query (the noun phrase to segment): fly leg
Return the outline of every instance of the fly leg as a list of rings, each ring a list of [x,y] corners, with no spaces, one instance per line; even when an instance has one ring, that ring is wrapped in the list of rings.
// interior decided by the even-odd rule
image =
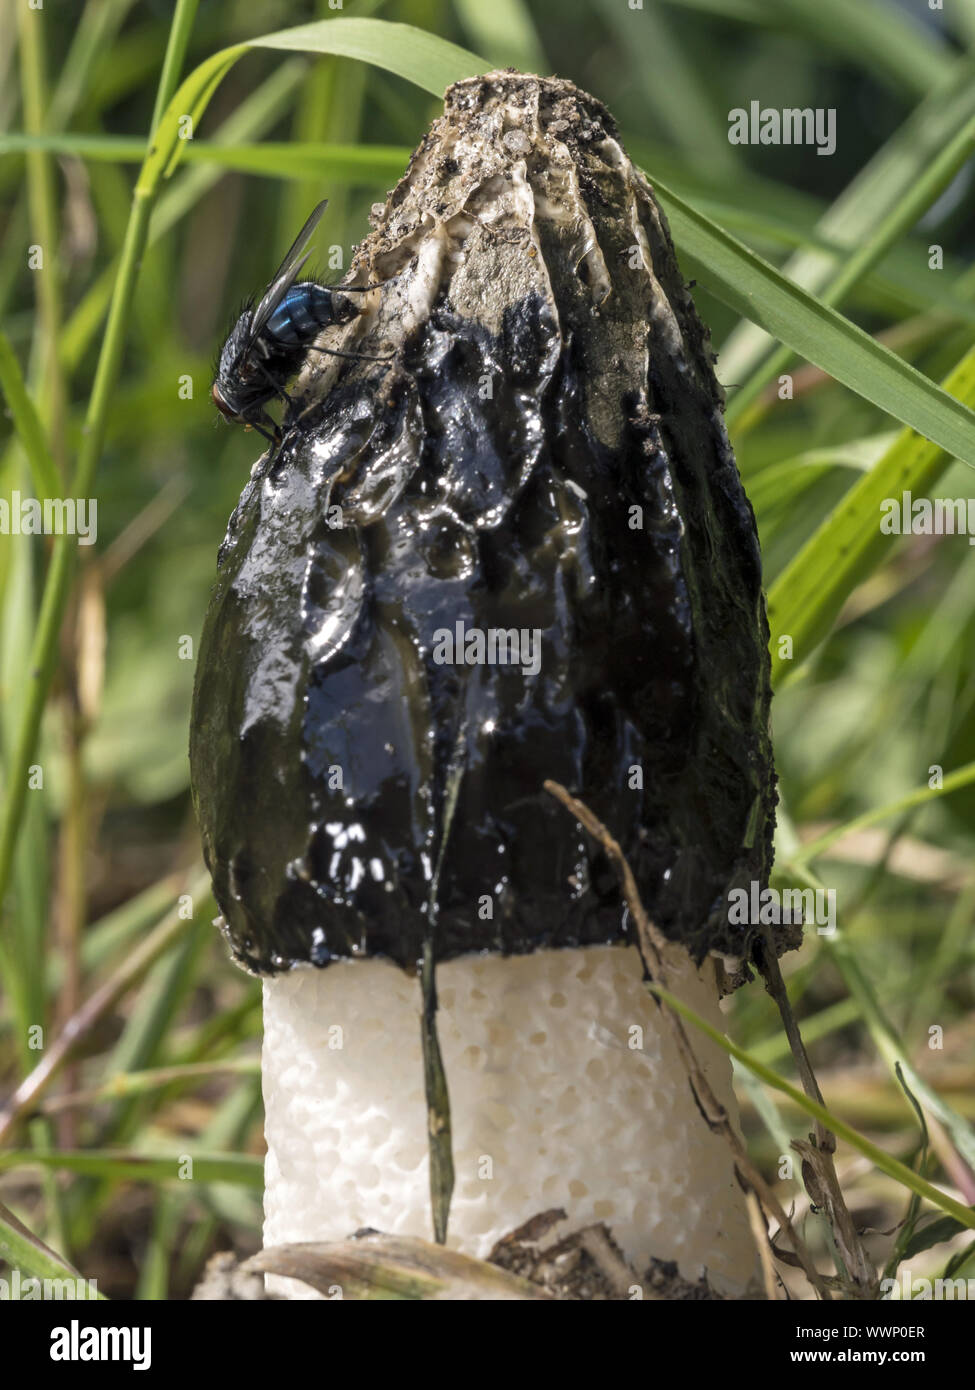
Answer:
[[[252,429],[264,437],[272,446],[277,447],[281,441],[281,431],[272,418],[262,411],[259,419],[272,426],[274,433],[269,433],[257,419],[245,419],[245,428]]]
[[[261,372],[272,388],[274,394],[284,400],[288,406],[293,405],[293,398],[286,392],[277,379],[272,376],[263,363],[259,362],[257,364]]]
[[[394,360],[394,355],[378,356],[362,353],[353,353],[327,348],[312,344],[307,350],[323,353],[350,360],[365,360],[383,362],[388,362]]]

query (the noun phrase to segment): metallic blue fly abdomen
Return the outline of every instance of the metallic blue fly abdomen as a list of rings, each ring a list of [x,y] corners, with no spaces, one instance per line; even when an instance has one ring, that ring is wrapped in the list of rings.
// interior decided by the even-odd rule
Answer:
[[[282,345],[307,345],[320,331],[336,322],[336,315],[332,291],[314,282],[303,282],[292,287],[267,321],[265,332]]]

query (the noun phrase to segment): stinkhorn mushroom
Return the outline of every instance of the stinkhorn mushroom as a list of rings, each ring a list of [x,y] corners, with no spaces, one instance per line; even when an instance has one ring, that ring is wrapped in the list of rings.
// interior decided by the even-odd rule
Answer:
[[[435,971],[439,1052],[448,1092],[454,1179],[447,1240],[476,1256],[539,1210],[562,1206],[573,1226],[603,1219],[635,1268],[673,1259],[684,1276],[742,1291],[755,1271],[755,1247],[729,1147],[706,1125],[643,972],[617,879],[605,853],[543,788],[547,778],[565,785],[613,831],[631,864],[645,907],[668,942],[671,987],[718,1027],[720,980],[748,965],[754,929],[729,922],[728,892],[768,882],[775,797],[770,741],[768,640],[756,530],[725,430],[712,357],[650,184],[628,159],[607,109],[569,83],[507,72],[457,83],[356,255],[347,285],[362,290],[353,321],[323,330],[290,391],[280,441],[259,460],[228,526],[200,649],[190,744],[195,802],[224,931],[236,961],[265,978],[266,1244],[344,1238],[358,1228],[430,1236],[430,1115],[420,962]],[[694,1038],[716,1097],[735,1114],[728,1057]]]

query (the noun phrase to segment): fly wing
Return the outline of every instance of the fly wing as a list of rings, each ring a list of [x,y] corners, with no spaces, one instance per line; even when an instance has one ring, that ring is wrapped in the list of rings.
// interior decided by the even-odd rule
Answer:
[[[317,205],[309,216],[253,313],[249,329],[249,340],[253,343],[295,279],[308,257],[305,249],[328,203],[326,198]]]

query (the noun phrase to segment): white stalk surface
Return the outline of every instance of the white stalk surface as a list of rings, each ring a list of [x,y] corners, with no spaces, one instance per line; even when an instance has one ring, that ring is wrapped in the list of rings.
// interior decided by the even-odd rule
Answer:
[[[634,947],[600,946],[512,957],[468,956],[438,966],[438,1029],[450,1092],[456,1182],[450,1214],[449,1245],[484,1258],[498,1239],[541,1210],[563,1206],[570,1217],[565,1229],[604,1220],[634,1267],[642,1272],[651,1256],[676,1261],[684,1277],[695,1280],[705,1271],[721,1291],[742,1291],[755,1274],[755,1247],[727,1143],[706,1129],[663,1017],[642,986],[640,957]],[[264,1085],[267,1139],[264,1244],[343,1240],[362,1227],[432,1239],[418,981],[384,960],[335,963],[322,971],[306,966],[264,981]],[[712,961],[697,971],[682,947],[672,946],[670,986],[719,1029],[722,1025]],[[691,1028],[693,1046],[718,1099],[736,1116],[729,1058]],[[296,1281],[272,1279],[274,1291],[294,1297],[315,1296]]]

